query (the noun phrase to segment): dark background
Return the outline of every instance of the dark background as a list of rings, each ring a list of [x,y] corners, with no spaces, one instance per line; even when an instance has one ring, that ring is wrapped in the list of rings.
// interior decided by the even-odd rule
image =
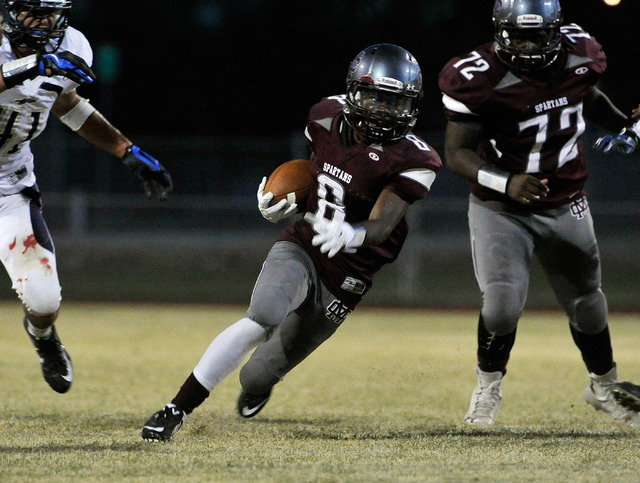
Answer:
[[[321,2],[265,0],[186,0],[122,1],[75,0],[71,23],[84,32],[94,47],[98,84],[83,91],[100,108],[107,111],[114,123],[128,133],[170,135],[279,135],[303,127],[309,107],[323,96],[342,93],[348,65],[360,50],[371,44],[385,42],[401,45],[417,57],[424,74],[425,96],[417,131],[436,131],[444,128],[437,82],[437,73],[452,56],[464,54],[492,37],[492,0],[329,0]],[[609,67],[601,86],[626,113],[640,103],[640,91],[635,67],[638,57],[634,47],[638,38],[636,31],[640,11],[639,0],[623,0],[618,7],[607,7],[602,0],[563,0],[564,22],[576,22],[602,42],[609,59]],[[117,68],[112,69],[109,54],[114,47],[118,54]]]
[[[175,190],[164,204],[143,198],[141,185],[116,159],[85,142],[52,116],[46,131],[32,143],[39,185],[43,193],[45,218],[55,241],[64,300],[111,300],[164,302],[247,303],[265,254],[284,226],[266,222],[256,209],[255,195],[260,179],[284,161],[307,155],[308,146],[303,132],[309,108],[323,96],[344,93],[347,66],[362,48],[385,41],[403,46],[417,57],[423,70],[425,97],[415,131],[441,154],[445,123],[437,83],[438,72],[451,57],[465,54],[492,38],[492,0],[330,0],[322,2],[265,0],[135,1],[74,0],[71,23],[85,34],[94,48],[97,83],[79,91],[134,142],[158,158],[173,175]],[[365,304],[444,307],[479,307],[480,299],[472,268],[466,217],[468,190],[465,182],[444,168],[427,199],[410,209],[411,234],[397,262],[381,270]],[[611,310],[640,310],[637,283],[640,265],[640,207],[640,164],[637,156],[603,155],[589,148],[602,132],[589,125],[583,139],[591,170],[587,187],[603,261],[604,288]],[[576,22],[602,42],[610,62],[600,86],[625,113],[640,104],[637,71],[636,27],[640,0],[622,0],[620,7],[608,7],[600,0],[563,0],[565,22]],[[558,308],[541,270],[534,264],[528,302],[529,307]],[[16,299],[7,279],[0,287],[0,298]]]

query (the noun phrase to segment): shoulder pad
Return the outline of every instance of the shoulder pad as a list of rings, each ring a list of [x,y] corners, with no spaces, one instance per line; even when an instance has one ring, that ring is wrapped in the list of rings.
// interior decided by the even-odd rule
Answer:
[[[59,51],[69,51],[79,56],[91,67],[93,63],[93,52],[89,42],[83,33],[72,27],[68,27],[65,36],[59,49]]]
[[[561,28],[563,36],[563,46],[567,51],[569,58],[570,66],[584,65],[598,73],[603,73],[607,68],[606,56],[602,47],[596,39],[576,24],[568,24]]]
[[[496,86],[508,71],[499,60],[493,48],[490,42],[464,56],[455,58],[449,61],[439,74],[439,87],[448,102],[449,106],[445,105],[445,109],[449,111],[464,114],[471,114],[477,111]]]
[[[345,96],[333,96],[324,98],[318,103],[311,107],[308,119],[308,123],[318,122],[324,119],[330,118],[332,119],[342,111]]]

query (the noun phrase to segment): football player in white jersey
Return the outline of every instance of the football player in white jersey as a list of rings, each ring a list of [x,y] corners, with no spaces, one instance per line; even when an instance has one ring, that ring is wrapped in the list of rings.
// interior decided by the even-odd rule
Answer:
[[[119,158],[143,183],[147,196],[165,199],[172,188],[171,177],[158,161],[137,147],[76,92],[77,86],[94,82],[95,77],[90,67],[93,56],[90,44],[82,33],[68,25],[68,17],[72,4],[71,0],[0,0],[0,13],[2,17],[2,41],[0,45],[0,228],[0,257],[24,308],[24,326],[38,354],[44,378],[55,391],[63,393],[69,390],[73,377],[71,360],[53,325],[59,313],[61,293],[56,266],[54,247],[41,211],[40,194],[37,186],[30,143],[45,128],[50,112],[58,116],[64,124],[90,142]]]

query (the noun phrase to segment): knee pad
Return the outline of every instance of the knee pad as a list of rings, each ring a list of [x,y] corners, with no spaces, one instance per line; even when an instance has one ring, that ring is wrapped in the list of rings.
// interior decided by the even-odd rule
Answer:
[[[603,331],[607,326],[607,320],[608,306],[606,298],[603,292],[599,288],[594,291],[586,295],[577,298],[572,301],[572,308],[569,316],[571,326],[580,332],[587,334],[597,334]]]
[[[3,224],[8,225],[8,230],[0,235],[0,240],[3,244],[0,248],[0,256],[12,281],[12,287],[28,310],[37,315],[48,315],[56,312],[60,305],[61,296],[56,264],[56,260],[52,245],[46,233],[46,226],[41,218],[31,215],[32,219],[25,215],[26,206],[23,201],[17,200],[16,215],[3,218]]]
[[[283,375],[281,376],[277,368],[272,366],[271,361],[264,360],[259,357],[251,357],[241,369],[239,376],[240,382],[243,390],[251,394],[262,394],[267,392],[282,379]]]
[[[491,333],[501,336],[513,332],[516,328],[524,306],[525,298],[521,296],[513,286],[506,284],[490,284],[485,290],[483,298],[483,305],[481,313],[486,329]]]
[[[23,251],[14,254],[9,272],[13,282],[13,288],[26,308],[32,313],[38,315],[48,315],[56,312],[60,308],[61,294],[61,289],[58,278],[55,255],[38,244],[34,243]]]
[[[55,313],[60,308],[61,296],[61,288],[58,281],[58,278],[54,270],[43,266],[38,269],[32,270],[26,273],[24,278],[18,280],[14,283],[14,287],[20,299],[30,313],[37,315],[47,315]]]
[[[246,316],[263,327],[267,331],[269,335],[284,321],[288,314],[290,307],[282,303],[274,303],[274,300],[288,300],[288,295],[279,293],[256,293],[252,298],[250,306],[247,311]]]

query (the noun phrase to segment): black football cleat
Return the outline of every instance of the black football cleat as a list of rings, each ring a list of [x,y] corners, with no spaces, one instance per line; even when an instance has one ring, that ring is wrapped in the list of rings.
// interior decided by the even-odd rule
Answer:
[[[238,399],[237,406],[238,413],[245,418],[251,418],[258,414],[268,401],[271,394],[271,390],[260,395],[253,395],[242,390]]]
[[[26,317],[24,319],[24,326],[30,339],[34,346],[39,357],[44,378],[53,390],[59,393],[65,393],[70,389],[73,379],[73,371],[71,359],[64,346],[59,339],[55,326],[51,326],[51,331],[50,335],[47,339],[37,338],[32,335],[28,330],[28,321]]]
[[[169,441],[174,434],[182,427],[187,418],[186,412],[174,405],[167,405],[161,410],[157,412],[147,420],[142,429],[141,435],[143,439],[151,442],[162,441]]]

